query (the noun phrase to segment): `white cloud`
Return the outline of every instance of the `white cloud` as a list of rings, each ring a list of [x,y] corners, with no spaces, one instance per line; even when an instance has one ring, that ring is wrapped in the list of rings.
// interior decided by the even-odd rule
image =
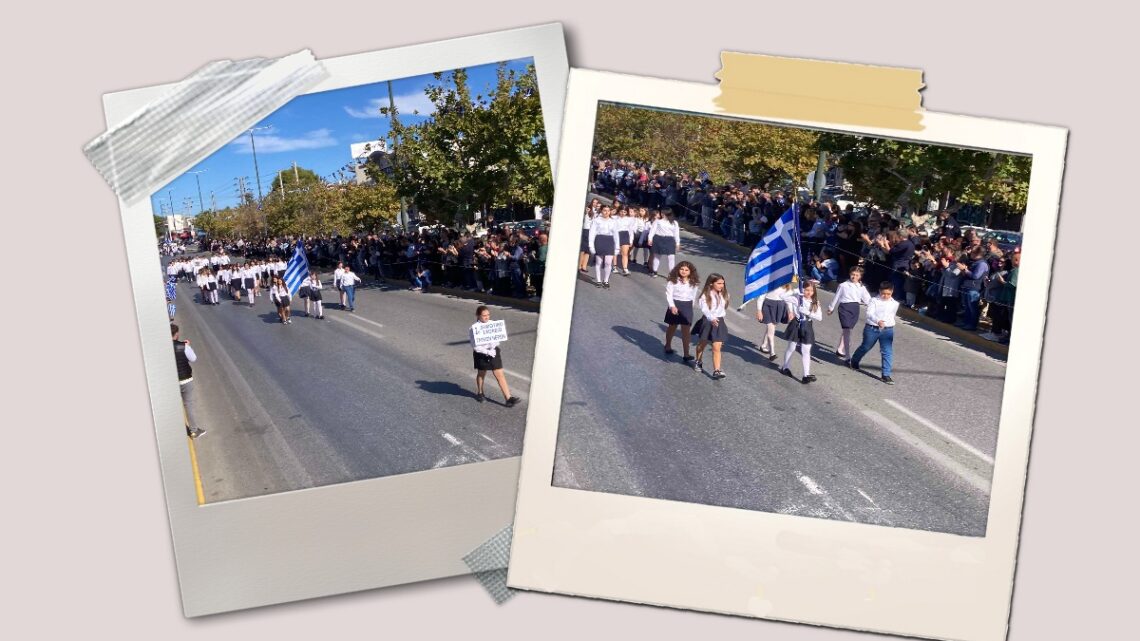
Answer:
[[[298,137],[286,137],[269,134],[256,136],[256,148],[258,153],[279,153],[300,150],[325,148],[337,145],[337,141],[331,134],[331,130],[324,128],[308,132]],[[251,153],[252,150],[248,136],[243,136],[231,143],[238,148],[239,153]]]
[[[399,113],[406,115],[410,115],[414,112],[418,111],[420,115],[430,115],[434,112],[435,107],[422,90],[394,96],[394,100]],[[385,97],[370,100],[367,105],[357,108],[349,106],[344,107],[347,114],[355,118],[368,119],[386,117],[381,115],[380,108],[388,106],[390,101]]]

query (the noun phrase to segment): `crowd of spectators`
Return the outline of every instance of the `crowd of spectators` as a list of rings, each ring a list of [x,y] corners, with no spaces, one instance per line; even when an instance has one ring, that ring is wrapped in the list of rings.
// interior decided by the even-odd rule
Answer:
[[[873,208],[839,207],[833,202],[818,202],[809,197],[799,199],[799,222],[804,275],[829,288],[845,280],[850,268],[858,264],[865,269],[864,282],[874,290],[879,282],[890,281],[900,303],[936,319],[974,332],[989,326],[983,336],[992,341],[1008,342],[1020,257],[1020,246],[1002,248],[995,238],[984,238],[973,228],[964,228],[951,211],[892,213]],[[593,158],[592,191],[611,196],[616,202],[635,204],[653,209],[671,209],[678,220],[718,235],[744,247],[754,247],[768,229],[792,204],[794,194],[741,181],[715,185],[705,173],[694,174],[656,168],[641,162]]]

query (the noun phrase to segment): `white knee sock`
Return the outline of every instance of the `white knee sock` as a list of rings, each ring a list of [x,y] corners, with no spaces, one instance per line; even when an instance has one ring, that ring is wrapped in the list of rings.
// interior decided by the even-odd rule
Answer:
[[[775,335],[775,324],[770,323],[766,323],[766,334],[765,339],[768,347],[771,352],[774,353],[775,347],[774,337]]]
[[[595,265],[596,282],[602,282],[602,265],[605,259],[601,256],[595,256]]]
[[[317,311],[317,315],[319,316],[323,316],[323,301],[317,301],[315,304]]]
[[[652,265],[654,274],[655,273],[659,272],[660,260],[659,256],[655,254],[652,259]]]
[[[614,256],[606,256],[604,260],[604,266],[602,272],[603,277],[602,280],[603,282],[608,283],[612,274],[613,268]]]
[[[810,353],[812,346],[811,344],[801,344],[803,373],[805,377],[810,374],[810,366],[811,362]]]
[[[840,346],[842,353],[849,359],[852,353],[851,342],[851,328],[841,330],[841,339]]]
[[[670,272],[671,273],[675,266],[675,255],[671,254],[669,255],[668,256],[668,264]]]

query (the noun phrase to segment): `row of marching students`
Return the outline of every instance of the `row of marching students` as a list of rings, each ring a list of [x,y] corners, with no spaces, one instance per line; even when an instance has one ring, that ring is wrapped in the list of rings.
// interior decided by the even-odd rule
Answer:
[[[704,372],[703,355],[710,344],[714,379],[726,378],[722,365],[721,349],[729,335],[725,317],[729,302],[724,277],[716,273],[709,275],[702,287],[695,266],[688,261],[681,261],[670,271],[665,288],[666,303],[664,352],[667,356],[676,353],[672,348],[673,339],[680,328],[684,361],[698,372]],[[894,327],[899,303],[893,299],[893,285],[887,281],[880,285],[878,296],[873,298],[861,281],[863,269],[854,266],[847,281],[841,284],[827,310],[829,316],[838,311],[841,330],[841,337],[835,353],[851,369],[859,371],[861,359],[877,344],[880,348],[882,364],[881,380],[887,384],[895,384],[892,375]],[[817,283],[808,280],[798,292],[790,283],[767,292],[758,302],[756,320],[766,326],[760,349],[772,361],[777,360],[775,337],[777,325],[787,323],[782,335],[787,343],[780,372],[794,378],[791,367],[796,350],[801,352],[802,372],[801,382],[807,384],[817,380],[811,372],[811,351],[815,341],[814,323],[823,321],[823,308],[819,301]],[[866,306],[866,321],[860,346],[851,354],[851,332],[858,325],[861,309]],[[697,340],[695,355],[690,355],[689,346],[694,334]],[[694,302],[703,315],[694,323]]]
[[[201,300],[204,304],[219,305],[219,290],[225,288],[234,302],[241,302],[244,291],[250,307],[255,306],[257,298],[266,294],[260,292],[263,287],[268,289],[267,294],[274,305],[282,324],[291,325],[292,293],[283,278],[284,269],[263,271],[264,262],[253,261],[239,265],[223,265],[216,274],[209,268],[203,268],[197,274],[196,283],[201,293]],[[311,272],[299,289],[299,295],[306,300],[305,312],[307,316],[323,319],[322,283],[317,272]]]
[[[659,277],[662,260],[666,262],[671,273],[676,265],[676,255],[680,250],[680,227],[671,210],[656,210],[650,213],[644,207],[636,208],[620,205],[603,205],[596,197],[586,208],[583,224],[580,248],[579,271],[585,273],[592,256],[594,262],[596,287],[606,289],[610,287],[610,278],[614,271],[624,276],[630,276],[629,264],[638,264],[639,253],[643,253],[645,266],[651,277]]]

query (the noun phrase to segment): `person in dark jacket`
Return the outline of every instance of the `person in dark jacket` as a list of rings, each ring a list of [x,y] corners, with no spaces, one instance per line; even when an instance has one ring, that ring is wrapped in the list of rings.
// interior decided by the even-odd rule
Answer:
[[[962,309],[962,320],[955,325],[971,331],[976,331],[979,320],[979,309],[982,289],[989,271],[989,266],[985,259],[985,251],[980,247],[976,247],[969,254],[970,264],[958,263],[958,267],[964,271],[959,288],[961,293]]]
[[[180,330],[177,324],[171,323],[170,327],[172,336],[175,359],[181,394],[185,411],[187,435],[195,439],[204,434],[205,430],[192,425],[190,417],[194,396],[192,384],[193,378],[193,372],[191,364],[196,361],[196,355],[190,344],[189,340],[184,341],[180,340]]]

